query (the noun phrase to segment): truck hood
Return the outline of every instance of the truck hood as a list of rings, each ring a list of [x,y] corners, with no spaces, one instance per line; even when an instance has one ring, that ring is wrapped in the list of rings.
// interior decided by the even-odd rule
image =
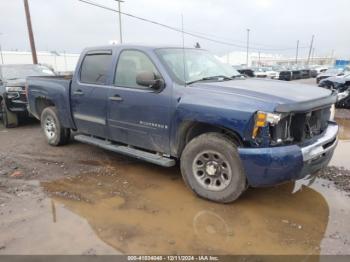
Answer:
[[[252,103],[257,100],[264,103],[268,104],[276,110],[280,112],[295,111],[305,111],[324,105],[334,103],[336,98],[332,95],[332,91],[318,87],[304,84],[295,83],[291,83],[283,81],[264,79],[265,80],[257,79],[246,79],[244,80],[236,80],[217,82],[212,82],[208,83],[200,82],[194,84],[188,87],[195,89],[200,90],[210,93],[214,93],[226,96],[232,95],[233,96],[239,97],[243,100],[251,100]]]
[[[5,85],[8,86],[19,86],[24,87],[26,82],[26,79],[24,78],[19,78],[17,79],[5,80]]]

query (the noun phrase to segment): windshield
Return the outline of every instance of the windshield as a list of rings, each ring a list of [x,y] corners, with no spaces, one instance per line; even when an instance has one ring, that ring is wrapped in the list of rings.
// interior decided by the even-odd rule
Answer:
[[[51,76],[55,75],[53,71],[47,67],[46,66],[36,65],[6,65],[1,67],[1,74],[3,78],[8,80],[15,79],[22,79],[31,76]]]
[[[158,49],[156,52],[160,57],[162,61],[166,66],[174,77],[182,84],[192,82],[206,78],[209,78],[217,76],[230,78],[241,75],[231,66],[227,64],[222,63],[211,54],[207,51],[198,49],[191,49],[171,48],[168,49]],[[185,58],[185,64],[184,61],[184,56]]]

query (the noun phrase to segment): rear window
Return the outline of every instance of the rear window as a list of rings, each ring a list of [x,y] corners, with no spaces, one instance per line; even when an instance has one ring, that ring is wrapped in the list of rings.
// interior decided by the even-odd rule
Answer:
[[[112,60],[112,55],[108,53],[99,53],[97,54],[90,54],[86,55],[81,66],[80,81],[84,83],[94,84],[98,84],[103,85],[107,83],[108,73],[109,72]]]

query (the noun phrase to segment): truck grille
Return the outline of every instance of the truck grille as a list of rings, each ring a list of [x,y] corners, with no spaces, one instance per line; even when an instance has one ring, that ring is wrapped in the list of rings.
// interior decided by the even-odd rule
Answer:
[[[270,132],[272,144],[300,143],[313,137],[321,134],[326,129],[328,125],[328,121],[330,117],[330,107],[304,113],[293,113],[285,117],[276,125],[270,127]]]

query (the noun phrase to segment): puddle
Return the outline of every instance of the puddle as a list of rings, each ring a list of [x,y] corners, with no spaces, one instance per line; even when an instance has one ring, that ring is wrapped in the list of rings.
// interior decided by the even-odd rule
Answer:
[[[144,163],[137,163],[130,165],[118,165],[118,167],[105,163],[105,170],[100,173],[83,174],[77,177],[42,183],[45,190],[57,201],[73,212],[87,220],[96,234],[106,243],[123,253],[142,254],[302,254],[320,254],[320,242],[324,237],[328,222],[329,210],[327,202],[322,195],[312,188],[302,185],[300,190],[293,194],[294,182],[275,187],[260,189],[249,189],[236,203],[224,205],[213,203],[196,197],[184,184],[177,168],[167,169]]]
[[[339,127],[339,139],[344,140],[349,140],[350,138],[350,119],[338,118],[337,118],[334,120],[338,123]]]

